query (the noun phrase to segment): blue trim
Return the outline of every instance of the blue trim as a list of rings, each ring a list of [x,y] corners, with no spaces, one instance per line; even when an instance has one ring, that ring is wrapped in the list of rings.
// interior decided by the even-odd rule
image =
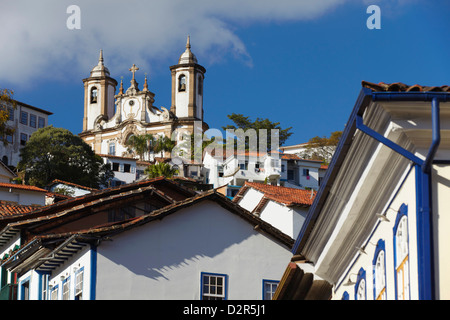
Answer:
[[[90,259],[90,280],[89,278],[90,286],[90,295],[89,299],[91,300],[95,300],[96,298],[96,291],[97,271],[97,248],[95,245],[91,245],[91,249],[90,250],[91,254]]]
[[[280,281],[279,280],[275,280],[263,279],[262,282],[262,300],[265,300],[265,296],[266,292],[265,287],[266,283],[269,284],[276,284],[278,285]]]
[[[342,296],[341,299],[342,300],[350,300],[350,297],[348,292],[346,291],[345,291]]]
[[[69,282],[69,295],[68,299],[69,301],[71,297],[70,292],[71,294],[71,287],[70,289],[71,281],[71,277],[70,275],[62,281],[61,286],[62,290],[61,291],[61,298],[64,299],[64,284],[67,282]]]
[[[38,298],[36,299],[41,300],[48,300],[48,295],[49,289],[48,287],[50,274],[49,272],[37,271],[36,269],[36,273],[39,275],[38,286]],[[43,287],[43,277],[46,277],[47,279],[47,297],[44,298],[46,299],[43,299],[42,293]]]
[[[21,281],[20,280],[19,287],[20,292],[19,290],[18,296],[20,297],[20,300],[24,300],[24,294],[23,285],[28,282],[29,288],[28,286],[29,290],[28,292],[30,295],[30,280],[31,276],[29,276],[27,277]]]
[[[217,276],[224,277],[224,282],[225,280],[224,287],[224,300],[228,300],[228,275],[226,274],[222,274],[205,272],[201,272],[200,277],[200,300],[202,300],[203,294],[203,276],[207,275],[210,276]]]
[[[79,273],[83,272],[83,285],[82,290],[83,294],[85,292],[84,289],[85,280],[84,273],[84,267],[85,266],[81,267],[75,272],[74,279],[74,284],[73,288],[74,298],[75,300],[76,294],[77,277]]]
[[[374,294],[373,295],[375,300],[377,299],[376,284],[376,263],[380,252],[384,252],[384,262],[383,260],[384,266],[384,274],[385,292],[387,295],[387,284],[386,263],[386,257],[385,242],[383,239],[379,239],[376,246],[373,261],[372,259],[373,271],[373,290]]]

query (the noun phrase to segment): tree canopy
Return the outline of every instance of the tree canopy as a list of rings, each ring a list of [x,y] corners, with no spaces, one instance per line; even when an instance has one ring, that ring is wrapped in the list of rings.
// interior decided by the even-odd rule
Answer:
[[[317,136],[312,138],[309,140],[305,150],[298,155],[306,159],[316,160],[320,160],[327,164],[330,162],[333,155],[335,151],[339,141],[342,135],[342,131],[335,131],[330,134],[330,137],[321,137]]]
[[[144,172],[148,177],[149,178],[154,178],[158,177],[163,176],[167,178],[171,178],[172,177],[178,173],[178,170],[172,167],[170,164],[162,162],[158,162],[160,163],[153,164],[147,167],[144,171]]]
[[[258,118],[254,121],[253,121],[247,116],[240,114],[233,113],[227,117],[234,122],[234,125],[229,125],[222,127],[224,131],[225,130],[234,130],[241,129],[245,132],[250,129],[255,129],[257,137],[257,146],[259,149],[260,131],[258,131],[262,129],[266,129],[267,137],[267,151],[271,150],[271,130],[278,130],[278,140],[279,146],[283,145],[286,141],[293,133],[291,127],[284,129],[280,126],[280,122],[273,122],[268,119]],[[246,149],[248,149],[248,141],[245,142]]]
[[[110,167],[103,163],[102,158],[94,153],[90,146],[83,141],[79,136],[72,134],[69,130],[61,128],[54,128],[52,125],[39,129],[32,134],[29,140],[21,150],[20,155],[21,159],[18,165],[18,169],[25,173],[25,183],[42,187],[47,185],[55,179],[58,179],[93,188],[98,188],[102,185],[106,185],[107,180],[113,177],[113,173]]]
[[[3,141],[4,146],[8,144],[6,136],[14,134],[14,129],[7,126],[7,122],[9,118],[9,111],[8,107],[11,108],[15,108],[17,103],[13,100],[13,96],[14,92],[8,89],[0,89],[0,141]]]

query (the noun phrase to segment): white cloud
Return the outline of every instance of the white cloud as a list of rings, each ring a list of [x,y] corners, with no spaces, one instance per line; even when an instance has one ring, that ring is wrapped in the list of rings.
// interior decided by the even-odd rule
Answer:
[[[202,0],[154,0],[150,1],[136,0],[123,1],[113,0],[58,0],[48,0],[32,1],[17,0],[3,2],[0,14],[0,33],[2,41],[0,52],[0,82],[19,86],[54,77],[62,79],[66,77],[77,79],[87,76],[89,71],[96,63],[99,50],[104,49],[106,66],[112,71],[126,73],[128,64],[135,63],[143,70],[150,70],[150,64],[159,59],[172,59],[183,52],[186,35],[190,34],[194,53],[206,56],[211,62],[229,55],[240,58],[244,63],[252,63],[244,43],[235,33],[236,28],[256,22],[286,21],[312,19],[327,13],[346,0],[323,0],[319,1],[301,0],[228,0],[224,1]],[[69,30],[65,24],[70,15],[66,11],[70,5],[77,5],[81,10],[81,30]]]

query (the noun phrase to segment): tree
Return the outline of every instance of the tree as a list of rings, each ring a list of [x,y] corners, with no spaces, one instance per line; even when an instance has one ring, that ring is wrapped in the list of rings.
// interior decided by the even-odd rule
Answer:
[[[140,160],[143,160],[144,154],[149,151],[150,145],[154,145],[153,144],[155,140],[154,136],[150,134],[144,134],[142,135],[133,135],[128,138],[125,144],[128,148],[129,153],[130,152],[134,152],[133,151],[138,155]]]
[[[153,147],[152,150],[153,152],[158,153],[164,151],[171,152],[175,146],[176,145],[175,141],[171,140],[169,137],[165,136],[159,136],[159,138],[155,140],[152,146]]]
[[[221,127],[225,130],[230,129],[235,130],[240,129],[244,130],[244,132],[250,129],[254,129],[256,131],[257,147],[259,148],[260,133],[259,130],[263,129],[267,129],[267,151],[270,151],[272,143],[271,138],[271,130],[278,129],[278,142],[280,146],[284,144],[289,137],[294,133],[289,131],[293,128],[291,127],[284,129],[280,127],[280,122],[273,122],[266,118],[267,119],[257,118],[254,122],[247,117],[242,114],[237,114],[233,113],[227,117],[233,121],[235,125],[228,125],[225,127]],[[245,144],[247,151],[248,149],[249,143],[246,140]]]
[[[29,140],[21,150],[20,155],[21,159],[18,164],[18,169],[25,173],[25,183],[42,187],[47,185],[55,179],[58,179],[93,188],[98,188],[102,185],[106,185],[107,181],[114,176],[113,172],[109,166],[105,164],[100,156],[96,155],[89,145],[84,142],[81,138],[73,134],[68,130],[51,126],[39,129],[32,134]]]
[[[14,91],[7,89],[0,89],[0,140],[2,140],[4,145],[7,145],[8,143],[6,136],[13,134],[15,130],[7,126],[7,122],[9,118],[9,108],[16,108],[16,104],[14,100],[13,101],[13,97]]]
[[[322,160],[325,164],[329,164],[337,146],[342,135],[342,131],[336,131],[331,133],[329,138],[325,137],[321,137],[317,136],[310,139],[306,147],[306,150],[298,154],[303,158],[314,160]]]
[[[178,174],[178,170],[172,167],[171,166],[170,164],[162,162],[158,162],[160,163],[153,164],[147,167],[144,171],[144,172],[148,177],[149,178],[154,178],[158,177],[163,176],[167,178],[170,178],[177,174]]]

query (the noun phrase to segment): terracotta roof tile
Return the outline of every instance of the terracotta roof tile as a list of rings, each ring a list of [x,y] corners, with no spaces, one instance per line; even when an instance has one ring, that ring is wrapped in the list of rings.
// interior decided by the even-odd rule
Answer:
[[[378,83],[378,84],[365,81],[362,81],[362,86],[370,89],[374,91],[402,92],[424,92],[428,91],[439,92],[450,92],[450,86],[446,85],[440,86],[424,86],[416,84],[414,85],[407,85],[400,82],[388,84],[383,82]]]
[[[235,203],[238,199],[238,196],[242,196],[245,191],[250,187],[255,189],[264,193],[265,197],[271,200],[282,203],[288,206],[300,205],[303,206],[308,206],[312,205],[316,192],[312,190],[306,190],[265,184],[252,182],[246,182],[239,192],[233,200]]]
[[[20,184],[8,183],[0,183],[0,187],[7,188],[17,189],[34,191],[45,192],[46,194],[47,190],[33,186]]]
[[[7,203],[3,201],[0,201],[0,217],[11,216],[18,215],[22,215],[28,213],[38,208],[35,206],[20,205]]]

